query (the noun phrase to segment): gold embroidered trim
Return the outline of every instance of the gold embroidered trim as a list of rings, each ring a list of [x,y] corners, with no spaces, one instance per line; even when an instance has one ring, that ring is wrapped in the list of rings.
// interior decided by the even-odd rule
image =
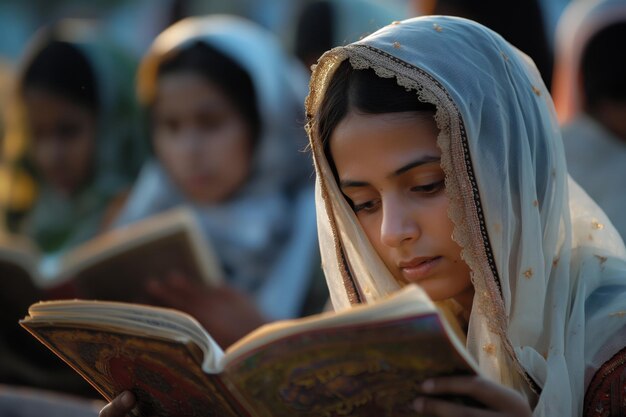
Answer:
[[[345,286],[350,304],[360,304],[362,300],[359,293],[354,279],[348,267],[336,224],[333,214],[332,205],[330,201],[329,194],[326,188],[324,181],[320,181],[322,192],[322,197],[324,201],[324,204],[329,215],[330,224],[337,258],[344,285]]]
[[[596,220],[592,222],[592,228],[596,230],[600,230],[604,228],[604,225]]]

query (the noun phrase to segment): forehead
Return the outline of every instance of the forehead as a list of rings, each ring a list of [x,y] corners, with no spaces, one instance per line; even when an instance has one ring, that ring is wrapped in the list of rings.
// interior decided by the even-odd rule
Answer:
[[[424,113],[390,113],[371,115],[367,115],[350,112],[337,126],[330,139],[330,156],[341,176],[362,172],[372,173],[379,170],[384,171],[393,171],[407,163],[413,162],[415,158],[430,157],[438,157],[441,153],[437,145],[438,130],[431,115]]]
[[[351,111],[340,121],[330,137],[330,146],[331,150],[347,146],[356,148],[375,147],[391,150],[401,145],[408,147],[415,147],[437,149],[437,138],[439,131],[433,118],[429,113],[408,112],[375,114],[364,114]]]
[[[166,74],[159,77],[156,99],[156,104],[167,104],[171,100],[180,100],[182,104],[191,100],[204,100],[217,101],[227,103],[229,102],[228,98],[217,84],[213,82],[206,77],[191,71],[183,71]]]
[[[45,122],[55,122],[61,119],[91,119],[94,115],[95,111],[62,95],[42,89],[31,88],[27,90],[24,95],[24,102],[27,112],[30,121]]]

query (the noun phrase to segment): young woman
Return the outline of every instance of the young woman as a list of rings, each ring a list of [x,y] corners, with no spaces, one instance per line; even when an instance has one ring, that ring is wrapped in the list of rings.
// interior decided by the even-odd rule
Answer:
[[[447,416],[545,416],[622,415],[619,387],[626,357],[626,249],[600,209],[568,177],[553,104],[533,63],[494,32],[466,19],[435,16],[408,20],[388,26],[361,41],[326,53],[315,68],[307,101],[308,125],[317,174],[318,224],[323,263],[335,310],[382,297],[409,283],[417,283],[434,300],[453,313],[464,330],[468,349],[480,366],[481,376],[426,380],[412,405],[418,415]],[[103,409],[101,417],[119,416],[134,400],[128,392]],[[440,394],[466,394],[485,406],[478,408],[445,401]]]
[[[301,151],[306,145],[301,107],[306,91],[306,72],[295,60],[284,53],[276,39],[268,32],[244,19],[226,16],[214,16],[181,20],[159,35],[142,61],[138,78],[140,99],[151,113],[154,159],[145,166],[116,224],[122,226],[183,204],[192,210],[207,238],[215,248],[226,277],[224,288],[211,289],[198,286],[179,276],[165,282],[155,281],[148,289],[151,302],[184,310],[196,317],[223,346],[227,346],[265,321],[290,318],[321,310],[328,295],[315,296],[315,282],[323,282],[319,266],[311,162]]]

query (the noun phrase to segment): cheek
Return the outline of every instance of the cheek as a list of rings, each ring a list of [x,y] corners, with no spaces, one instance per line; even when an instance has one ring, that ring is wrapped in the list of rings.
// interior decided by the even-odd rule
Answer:
[[[48,170],[52,169],[54,166],[54,160],[55,158],[51,148],[45,143],[40,143],[32,146],[30,151],[32,160],[34,164],[36,170],[43,174],[45,176]]]
[[[28,149],[30,156],[34,159],[36,163],[45,159],[46,156],[52,153],[53,149],[49,140],[44,140],[33,138],[31,143]]]
[[[368,238],[373,244],[379,253],[381,248],[386,246],[381,243],[381,227],[380,218],[377,216],[368,216],[368,218],[359,220],[361,226]]]
[[[252,144],[252,140],[247,130],[239,126],[235,125],[230,128],[225,130],[220,137],[213,140],[209,149],[207,149],[207,157],[212,158],[214,163],[220,166],[223,173],[226,178],[240,179],[246,177],[251,167],[253,155]]]
[[[392,257],[392,248],[384,244],[381,239],[381,224],[382,218],[378,215],[371,215],[364,218],[360,218],[359,221],[361,227],[378,255],[380,256],[384,263],[390,267],[394,264]]]
[[[179,152],[180,145],[174,139],[162,134],[155,133],[153,144],[156,156],[161,163],[170,171],[175,170],[177,166],[186,163],[179,155],[180,151]]]
[[[76,165],[83,166],[90,166],[92,163],[95,155],[96,149],[96,140],[94,136],[91,132],[86,132],[85,134],[78,138],[73,145],[71,149],[71,158],[76,161]]]
[[[449,202],[448,197],[441,193],[433,202],[429,215],[429,221],[425,223],[434,228],[439,239],[443,240],[450,246],[457,246],[455,242],[452,239],[452,234],[454,229],[454,225],[448,214]]]
[[[443,194],[435,200],[430,208],[429,221],[422,224],[428,229],[427,233],[434,238],[433,241],[437,246],[449,259],[457,261],[464,264],[461,260],[460,254],[461,250],[460,246],[454,241],[452,237],[454,230],[454,224],[448,215],[449,201],[447,197]]]

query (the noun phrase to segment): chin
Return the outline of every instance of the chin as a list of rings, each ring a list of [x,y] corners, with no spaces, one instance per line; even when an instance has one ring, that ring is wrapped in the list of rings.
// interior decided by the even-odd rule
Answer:
[[[446,283],[446,280],[442,278],[433,277],[420,282],[416,282],[416,284],[420,285],[423,289],[433,301],[441,301],[452,298],[458,295],[462,290],[456,291],[454,287],[452,287],[450,283]]]
[[[207,193],[205,188],[205,190],[187,193],[188,196],[194,203],[202,205],[202,204],[207,205],[220,203],[225,200],[224,194],[216,193]]]

